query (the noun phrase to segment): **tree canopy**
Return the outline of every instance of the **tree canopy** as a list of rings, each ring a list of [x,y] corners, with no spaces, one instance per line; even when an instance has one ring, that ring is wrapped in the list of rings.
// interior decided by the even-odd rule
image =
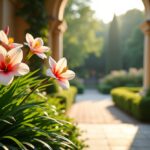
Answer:
[[[68,58],[71,67],[77,67],[83,64],[84,64],[84,60],[87,58],[90,53],[94,53],[97,55],[99,55],[103,44],[103,41],[100,33],[102,29],[100,26],[100,22],[94,18],[93,14],[95,13],[91,10],[91,9],[88,2],[79,0],[70,0],[68,6],[66,10],[66,15],[65,19],[66,19],[68,25],[68,29],[64,37],[64,55]]]
[[[122,57],[123,58],[119,61],[122,65],[123,66],[119,69],[123,69],[127,70],[132,67],[139,68],[143,67],[143,48],[144,36],[140,29],[140,25],[144,20],[144,13],[136,9],[134,9],[129,11],[125,14],[117,17],[119,26],[120,28],[118,43],[119,44],[120,42],[120,50]],[[101,60],[105,67],[105,71],[106,73],[108,69],[107,68],[107,60],[115,58],[115,56],[118,56],[118,52],[113,52],[113,55],[111,52],[110,58],[108,53],[110,49],[110,48],[116,46],[113,43],[111,47],[109,42],[112,37],[114,41],[116,39],[116,35],[115,35],[111,37],[110,33],[108,32],[111,30],[111,26],[109,23],[110,27],[109,29],[108,27],[107,33],[108,33],[106,37],[104,37],[104,43],[103,54],[101,58],[100,56],[100,62]],[[114,34],[117,33],[116,31]],[[105,73],[104,72],[102,69],[103,73]],[[103,61],[106,60],[106,62]]]
[[[120,16],[114,17],[113,21],[109,24],[105,24],[99,20],[94,17],[94,11],[90,7],[90,1],[84,0],[70,0],[67,7],[66,12],[65,18],[68,25],[68,29],[64,35],[64,54],[70,62],[70,67],[74,68],[82,77],[86,76],[90,76],[90,72],[93,70],[100,75],[110,72],[112,70],[123,69],[127,70],[132,67],[141,68],[143,65],[143,41],[144,37],[142,32],[140,30],[139,26],[144,20],[144,13],[136,9],[131,10],[124,14]]]
[[[108,73],[113,70],[120,70],[122,66],[121,56],[120,41],[120,36],[119,27],[117,19],[117,18],[114,14],[114,17],[111,23],[110,22],[110,26],[108,34],[108,44],[106,54],[106,70]]]

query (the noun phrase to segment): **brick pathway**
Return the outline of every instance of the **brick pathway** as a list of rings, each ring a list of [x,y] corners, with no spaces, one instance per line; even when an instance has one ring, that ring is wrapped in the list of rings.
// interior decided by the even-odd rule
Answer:
[[[100,95],[97,91],[93,90],[86,90],[84,94],[82,95],[77,96],[77,100],[75,104],[74,104],[69,112],[69,116],[73,118],[78,124],[78,125],[83,132],[82,138],[86,139],[86,143],[90,146],[85,150],[150,150],[150,125],[142,124],[125,114],[114,106],[112,101],[111,100],[110,96]]]

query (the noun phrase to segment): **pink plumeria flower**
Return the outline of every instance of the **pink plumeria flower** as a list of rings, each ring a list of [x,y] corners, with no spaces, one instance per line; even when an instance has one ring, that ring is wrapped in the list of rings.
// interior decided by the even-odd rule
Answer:
[[[0,32],[0,45],[4,47],[7,51],[11,50],[13,48],[20,47],[20,48],[24,46],[22,44],[14,43],[14,39],[12,38],[8,38],[6,33],[2,30]]]
[[[44,45],[43,40],[40,38],[36,38],[34,39],[32,35],[28,33],[26,35],[26,39],[27,43],[24,44],[28,45],[32,54],[35,54],[39,57],[43,59],[47,58],[47,57],[44,53],[49,51],[49,47],[45,46]]]
[[[49,76],[56,79],[62,88],[67,89],[68,89],[70,85],[69,86],[69,81],[67,80],[70,80],[74,78],[75,77],[75,73],[67,68],[67,62],[66,58],[62,58],[57,62],[51,57],[49,57],[49,63],[50,67],[51,68],[47,69],[46,73],[48,77]]]
[[[0,46],[0,84],[7,85],[8,85],[13,81],[14,77],[15,76],[19,76],[27,74],[29,72],[29,68],[26,64],[21,62],[23,58],[23,53],[21,49],[17,47],[17,48],[12,49],[9,51],[7,51],[4,47]]]

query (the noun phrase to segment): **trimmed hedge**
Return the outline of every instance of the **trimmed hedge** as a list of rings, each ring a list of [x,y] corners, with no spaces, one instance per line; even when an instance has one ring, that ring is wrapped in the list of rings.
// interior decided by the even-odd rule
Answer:
[[[74,78],[76,79],[70,81],[70,83],[71,85],[76,87],[77,89],[77,93],[79,94],[83,94],[85,89],[85,88],[84,84],[82,80],[78,78]]]
[[[139,120],[144,121],[150,121],[150,97],[148,96],[142,97],[140,94],[140,92],[141,88],[135,88],[123,87],[119,87],[121,88],[116,88],[111,91],[112,98],[114,102],[118,107],[134,117]]]
[[[60,103],[63,104],[64,104],[66,111],[70,108],[74,101],[77,93],[77,88],[72,86],[71,85],[70,89],[66,90],[63,90],[63,89],[59,91],[59,92],[52,95],[52,97],[55,97],[60,99]]]
[[[117,71],[113,71],[109,74],[104,77],[100,82],[98,85],[98,89],[101,93],[108,94],[109,94],[112,89],[115,88],[124,86],[127,87],[137,87],[142,86],[143,75],[143,71],[141,70],[142,69],[138,70],[134,68],[131,68],[128,72],[123,70]]]

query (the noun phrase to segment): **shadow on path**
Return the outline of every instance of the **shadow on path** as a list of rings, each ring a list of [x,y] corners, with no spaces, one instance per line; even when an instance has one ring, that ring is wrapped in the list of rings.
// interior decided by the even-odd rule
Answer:
[[[73,118],[80,128],[83,132],[82,137],[83,139],[87,139],[86,142],[89,146],[86,150],[150,150],[150,125],[142,124],[123,112],[115,106],[111,100],[111,97],[108,95],[104,95],[100,94],[95,90],[86,90],[84,94],[82,95],[78,95],[77,98],[76,102],[72,107],[68,115]]]

